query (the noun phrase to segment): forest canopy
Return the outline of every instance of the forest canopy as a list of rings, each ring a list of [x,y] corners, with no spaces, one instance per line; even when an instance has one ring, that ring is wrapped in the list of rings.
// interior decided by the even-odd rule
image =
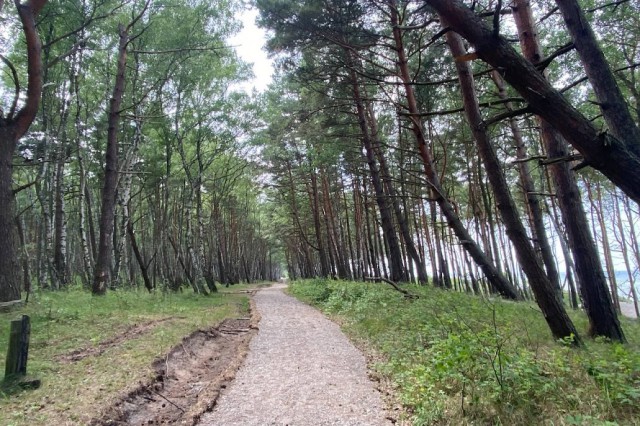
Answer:
[[[630,302],[639,313],[635,285],[639,277],[640,117],[638,4],[634,1],[485,1],[315,0],[311,1],[257,0],[258,22],[269,34],[267,46],[278,67],[274,81],[264,93],[243,91],[241,83],[252,79],[251,65],[241,60],[229,38],[240,30],[239,15],[247,5],[236,1],[130,0],[13,1],[2,5],[0,155],[0,305],[19,303],[34,289],[58,290],[79,285],[100,296],[110,289],[144,286],[148,291],[177,291],[185,287],[204,295],[217,291],[219,284],[319,277],[417,283],[485,296],[496,295],[513,300],[536,300],[553,336],[582,345],[584,332],[575,327],[566,310],[583,308],[590,320],[588,334],[622,342],[626,339],[618,318],[622,304]]]

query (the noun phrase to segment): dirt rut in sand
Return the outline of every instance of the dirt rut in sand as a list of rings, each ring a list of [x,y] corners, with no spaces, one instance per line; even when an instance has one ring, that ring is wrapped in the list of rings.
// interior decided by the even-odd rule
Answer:
[[[256,332],[258,317],[252,301],[252,317],[225,320],[217,327],[205,331],[201,330],[194,332],[168,353],[165,358],[157,360],[154,365],[157,374],[155,379],[148,383],[142,384],[111,407],[100,418],[93,421],[91,425],[122,425],[195,424],[204,412],[210,410],[217,399],[220,392],[234,377],[247,353],[249,342]]]

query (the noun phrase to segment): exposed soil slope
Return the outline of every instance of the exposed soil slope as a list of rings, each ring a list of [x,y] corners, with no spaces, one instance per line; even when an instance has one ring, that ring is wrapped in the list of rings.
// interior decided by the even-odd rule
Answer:
[[[176,346],[162,359],[157,360],[154,365],[157,376],[148,383],[142,383],[133,391],[126,395],[97,419],[92,422],[93,425],[142,425],[175,424],[194,425],[202,414],[213,407],[221,390],[232,380],[246,355],[249,343],[255,332],[259,318],[252,302],[252,317],[226,320],[216,327],[208,330],[199,330],[186,337],[181,344]]]

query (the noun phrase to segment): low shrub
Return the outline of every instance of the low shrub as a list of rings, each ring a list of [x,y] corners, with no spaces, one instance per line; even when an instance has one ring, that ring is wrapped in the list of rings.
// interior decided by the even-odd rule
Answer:
[[[640,352],[637,344],[640,328],[636,322],[622,319],[631,344],[610,344],[599,339],[588,341],[586,349],[578,350],[553,340],[540,313],[534,305],[473,296],[430,288],[411,286],[409,290],[421,297],[411,301],[385,284],[319,280],[293,282],[290,288],[291,293],[340,318],[341,322],[352,336],[366,340],[386,360],[374,367],[390,378],[397,388],[398,398],[406,410],[406,415],[413,424],[525,424],[538,423],[561,424],[639,424],[640,412]],[[587,321],[581,313],[571,313],[578,327],[586,329]]]

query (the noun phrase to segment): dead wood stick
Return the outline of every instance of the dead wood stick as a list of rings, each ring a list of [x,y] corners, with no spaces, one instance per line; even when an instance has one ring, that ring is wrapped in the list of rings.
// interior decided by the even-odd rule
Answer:
[[[404,295],[404,297],[411,299],[415,299],[419,298],[419,296],[411,293],[404,289],[400,288],[397,284],[392,281],[382,277],[365,277],[364,279],[368,281],[382,281],[391,285],[394,289],[398,291]]]
[[[168,402],[172,405],[179,409],[180,411],[184,413],[185,411],[184,409],[173,402],[167,398],[163,395],[156,391],[152,389],[150,389],[151,391],[162,398]]]

